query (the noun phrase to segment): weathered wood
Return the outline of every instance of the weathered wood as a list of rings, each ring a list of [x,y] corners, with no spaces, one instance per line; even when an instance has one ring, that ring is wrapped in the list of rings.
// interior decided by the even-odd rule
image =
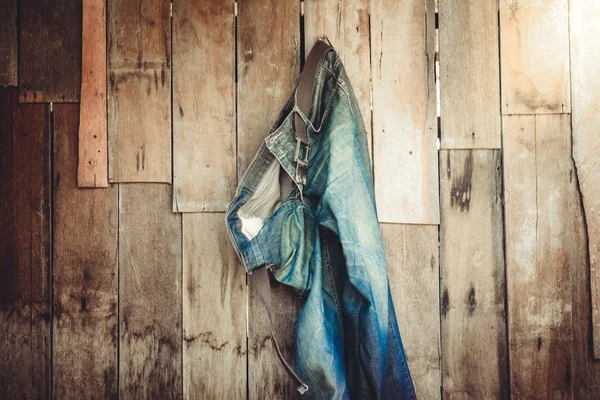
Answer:
[[[440,175],[441,207],[440,235],[441,325],[443,398],[461,398],[467,393],[469,398],[484,399],[509,399],[509,394],[505,307],[505,289],[503,243],[502,188],[501,154],[499,150],[441,150],[440,155]]]
[[[502,114],[525,114],[566,113],[570,112],[569,53],[568,10],[568,0],[541,0],[537,1],[519,0],[500,0],[500,10],[502,109]]]
[[[233,195],[236,181],[236,136],[235,132],[234,31],[233,3],[215,0],[207,1],[184,0],[173,4],[173,62],[175,66],[173,81],[174,88],[173,111],[173,144],[174,148],[173,169],[173,210],[181,212],[206,211],[225,211]]]
[[[342,60],[356,97],[368,136],[369,149],[372,150],[370,75],[370,48],[369,25],[369,0],[352,0],[348,1],[328,0],[305,0],[304,8],[305,55],[308,55],[315,42],[324,36],[329,39]]]
[[[399,2],[391,0],[373,2],[371,6],[371,49],[373,92],[373,152],[375,192],[380,222],[439,224],[436,95],[434,77],[435,29],[433,0],[414,0]]]
[[[569,114],[555,115],[523,116],[504,116],[503,128],[506,236],[506,266],[509,342],[511,381],[511,393],[514,398],[570,398],[573,382],[571,337],[572,310],[569,254],[573,245],[568,229],[572,215],[569,204],[574,188],[570,141]]]
[[[171,62],[170,5],[169,1],[153,0],[143,0],[136,2],[121,0],[108,0],[108,73],[109,77],[108,94],[108,122],[109,168],[108,177],[110,182],[171,182]]]
[[[389,281],[401,335],[416,392],[418,399],[440,399],[441,376],[440,371],[440,329],[439,306],[439,272],[438,227],[433,225],[381,224],[382,233],[388,266]]]
[[[0,221],[0,343],[0,392],[3,398],[16,399],[49,398],[51,361],[50,346],[51,339],[50,236],[50,123],[48,105],[38,104],[22,105],[18,103],[18,89],[0,89]]]
[[[599,69],[596,61],[600,55],[600,27],[597,22],[600,18],[600,2],[587,0],[570,0],[570,21],[572,102],[573,156],[575,163],[584,206],[590,256],[592,316],[593,325],[594,357],[600,359],[600,193],[600,170],[596,167],[600,161],[600,92]]]
[[[171,186],[163,184],[130,184],[119,186],[119,324],[120,328],[119,367],[119,386],[121,398],[181,398],[182,392],[181,267],[181,215],[171,212]]]
[[[80,98],[81,72],[81,26],[82,1],[58,0],[20,0],[19,9],[20,30],[19,51],[19,85],[21,102],[78,102]]]
[[[83,0],[82,43],[82,72],[79,138],[79,162],[77,170],[77,182],[80,187],[108,187],[108,164],[106,84],[106,0]]]
[[[185,213],[183,217],[183,341],[183,390],[185,399],[238,399],[245,398],[247,385],[246,368],[247,359],[246,342],[246,282],[245,273],[229,240],[222,213]]]
[[[74,103],[54,106],[54,167],[53,188],[54,192],[53,243],[54,304],[53,329],[53,395],[57,398],[89,399],[100,398],[114,398],[118,397],[117,376],[117,359],[118,337],[117,331],[118,203],[118,189],[115,185],[105,189],[87,190],[79,189],[77,183],[77,147],[79,106]]]
[[[439,6],[440,73],[444,82],[440,85],[441,129],[441,148],[501,148],[500,89],[498,38],[498,0],[471,0],[461,1],[441,0]]]
[[[17,0],[5,0],[0,3],[0,86],[17,86],[18,82],[17,70],[18,60],[17,58],[18,48],[17,13]]]

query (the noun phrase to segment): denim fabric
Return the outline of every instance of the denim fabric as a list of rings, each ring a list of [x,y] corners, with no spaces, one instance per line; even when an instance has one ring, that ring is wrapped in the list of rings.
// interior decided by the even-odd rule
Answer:
[[[273,276],[280,282],[291,287],[299,294],[307,297],[297,321],[295,351],[296,372],[310,388],[303,397],[319,399],[415,399],[415,394],[398,327],[388,282],[385,255],[376,213],[371,167],[365,128],[353,90],[340,59],[335,51],[330,51],[319,66],[309,116],[299,113],[307,125],[311,149],[307,180],[303,187],[292,181],[295,175],[294,96],[290,96],[241,180],[225,217],[231,240],[247,272],[266,264],[271,266]]]

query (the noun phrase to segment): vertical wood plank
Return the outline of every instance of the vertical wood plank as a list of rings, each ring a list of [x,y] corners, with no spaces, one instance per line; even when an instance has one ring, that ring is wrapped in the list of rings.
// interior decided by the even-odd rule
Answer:
[[[50,133],[49,106],[41,104],[19,105],[17,89],[0,89],[0,189],[0,221],[0,333],[0,392],[4,398],[22,398],[33,399],[49,397],[51,360],[50,347],[51,338],[50,271],[50,192]]]
[[[79,189],[77,183],[77,144],[79,120],[79,106],[74,103],[54,106],[54,170],[53,185],[54,189],[53,248],[54,299],[53,334],[53,397],[58,398],[117,398],[117,359],[118,337],[117,329],[118,203],[118,191],[116,185],[106,189],[87,190]]]
[[[78,102],[80,98],[81,72],[81,18],[82,6],[81,1],[59,0],[20,0],[19,9],[20,30],[19,51],[19,85],[21,102]]]
[[[137,2],[122,0],[108,0],[108,72],[109,76],[108,95],[109,169],[108,177],[110,182],[171,182],[171,63],[170,2],[158,0],[141,0]]]
[[[18,80],[17,69],[18,61],[17,57],[18,49],[17,13],[17,0],[5,0],[0,3],[0,86],[18,86]]]
[[[441,376],[440,371],[440,329],[439,306],[439,272],[438,227],[433,225],[381,224],[382,235],[387,258],[389,281],[403,343],[416,394],[419,399],[440,399]]]
[[[501,69],[502,95],[502,114],[527,114],[570,113],[568,0],[541,0],[537,1],[519,0],[500,0]]]
[[[108,165],[106,82],[106,0],[82,0],[82,68],[81,99],[79,135],[79,162],[77,170],[77,182],[80,187],[108,187]]]
[[[373,149],[375,190],[379,220],[383,222],[433,224],[439,224],[436,96],[434,77],[435,31],[434,0],[414,0],[399,2],[391,0],[373,2],[371,6],[371,49],[373,92]]]
[[[371,108],[370,59],[369,0],[353,0],[349,1],[327,0],[323,1],[317,0],[304,0],[304,11],[305,52],[307,56],[317,40],[325,35],[331,42],[342,60],[356,96],[368,136],[369,147],[372,151]]]
[[[181,216],[171,212],[171,187],[164,184],[131,184],[119,186],[119,324],[120,328],[119,379],[120,397],[125,399],[152,398],[181,398],[182,391],[181,264]]]
[[[441,148],[501,148],[500,89],[498,35],[498,0],[487,0],[483,1],[471,0],[462,1],[440,0],[439,9],[440,74],[442,75],[440,88],[441,124]]]
[[[232,2],[183,0],[174,4],[173,27],[174,96],[173,107],[173,142],[174,148],[173,169],[173,210],[181,212],[206,211],[225,211],[235,191],[236,173],[235,99],[234,64],[234,19]]]
[[[600,80],[600,69],[595,61],[600,57],[600,26],[596,23],[600,18],[600,2],[585,0],[571,0],[569,4],[570,25],[572,102],[573,154],[583,200],[589,248],[591,276],[591,290],[594,354],[595,358],[600,358],[600,185],[600,170],[596,167],[600,161]]]
[[[183,332],[184,398],[189,399],[245,399],[247,386],[246,371],[247,354],[246,343],[246,281],[244,269],[239,263],[229,240],[222,213],[185,213],[183,217]]]
[[[507,116],[503,118],[504,174],[505,190],[506,248],[509,343],[511,380],[511,393],[514,398],[571,398],[573,376],[572,367],[571,328],[572,312],[570,272],[572,266],[568,256],[573,243],[567,228],[572,217],[569,207],[569,200],[575,187],[571,160],[569,114],[537,116]]]
[[[509,399],[508,369],[505,308],[505,289],[503,243],[502,188],[501,154],[496,150],[441,150],[440,155],[440,186],[441,196],[440,253],[441,260],[440,277],[443,394],[444,398],[461,398],[466,394],[471,398]]]

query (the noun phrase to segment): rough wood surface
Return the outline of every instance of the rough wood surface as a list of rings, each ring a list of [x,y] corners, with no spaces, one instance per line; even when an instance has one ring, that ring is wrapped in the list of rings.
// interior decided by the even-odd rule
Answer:
[[[129,184],[119,186],[119,324],[120,328],[119,369],[120,397],[125,399],[154,398],[180,398],[182,394],[182,381],[181,264],[181,215],[171,212],[171,186],[163,184]]]
[[[75,104],[54,106],[54,165],[53,188],[54,192],[53,239],[54,309],[53,324],[53,395],[57,398],[102,399],[116,398],[118,394],[117,379],[118,366],[117,361],[118,335],[117,331],[118,203],[118,190],[116,186],[105,189],[83,190],[77,187],[77,143],[79,120],[79,106]]]
[[[385,222],[431,224],[439,224],[436,96],[434,78],[435,28],[434,19],[434,0],[414,0],[399,2],[390,0],[371,3],[371,49],[373,92],[373,150],[375,190],[379,220]]]
[[[498,35],[498,0],[471,0],[461,1],[441,0],[439,6],[439,35],[441,83],[440,87],[441,127],[441,148],[501,148],[500,89]]]
[[[151,0],[141,0],[137,2],[121,0],[108,0],[108,82],[109,182],[171,182],[171,48],[170,25],[170,5],[169,1]]]
[[[41,104],[19,105],[17,89],[0,89],[0,221],[0,323],[0,394],[7,399],[29,399],[48,398],[50,393],[51,346],[50,229],[51,193],[50,170],[50,129],[49,106]]]
[[[20,35],[19,40],[19,85],[21,102],[78,102],[80,98],[81,72],[81,36],[82,28],[81,24],[82,2],[67,0],[19,0],[19,9]]]
[[[185,213],[183,217],[183,341],[183,370],[184,398],[189,399],[245,399],[247,386],[246,371],[247,356],[246,345],[246,280],[245,273],[230,242],[225,225],[223,213]]]
[[[369,21],[369,0],[352,0],[348,1],[328,0],[305,0],[304,8],[305,55],[308,55],[315,42],[324,36],[329,39],[342,60],[358,102],[368,136],[369,147],[372,151],[371,116],[370,52]]]
[[[600,56],[600,27],[597,22],[600,18],[600,2],[588,0],[570,0],[570,35],[572,98],[573,154],[583,201],[588,238],[591,274],[591,292],[594,350],[595,358],[600,358],[600,184],[600,170],[597,166],[600,161],[600,79],[600,69],[596,61]]]
[[[106,0],[83,0],[82,43],[82,67],[81,100],[79,134],[79,144],[77,176],[77,182],[80,187],[108,187],[108,165],[106,82]]]
[[[401,335],[416,393],[419,399],[440,399],[441,376],[440,371],[440,329],[439,306],[439,272],[438,227],[433,225],[380,224],[386,253],[389,281]]]
[[[502,109],[502,114],[527,114],[566,113],[570,112],[569,53],[568,9],[568,0],[540,0],[536,1],[520,0],[500,0],[500,10]]]
[[[173,210],[181,212],[206,211],[225,211],[235,191],[236,177],[236,155],[234,63],[235,59],[233,3],[216,0],[202,1],[185,0],[173,4],[173,59],[174,67],[173,86],[173,144],[174,148],[173,169]]]
[[[17,18],[17,0],[5,0],[0,3],[0,86],[17,86],[18,82],[17,69],[18,71],[18,41]]]
[[[499,150],[441,150],[440,155],[441,220],[440,225],[440,278],[443,398],[462,398],[466,393],[469,398],[486,399],[509,399],[509,394],[505,307],[505,289],[503,243],[502,186],[501,154]]]
[[[506,239],[506,263],[511,392],[513,398],[571,398],[573,371],[571,340],[572,307],[570,275],[572,266],[569,257],[572,247],[577,246],[569,232],[572,216],[570,204],[576,184],[571,156],[569,114],[555,115],[523,116],[506,116],[503,120],[503,127]]]

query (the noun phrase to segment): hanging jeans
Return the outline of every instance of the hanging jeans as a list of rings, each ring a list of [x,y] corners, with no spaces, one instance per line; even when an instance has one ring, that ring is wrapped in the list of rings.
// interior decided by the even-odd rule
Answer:
[[[387,276],[385,255],[376,212],[371,166],[365,128],[353,90],[341,61],[335,51],[329,51],[318,64],[309,112],[305,115],[294,106],[294,94],[290,96],[241,180],[226,215],[226,222],[231,240],[247,273],[268,268],[275,279],[291,288],[307,299],[296,322],[295,371],[309,389],[302,398],[321,399],[415,399],[415,393],[398,327]],[[305,155],[310,162],[305,179],[298,180],[295,158],[297,143],[294,133],[294,115],[299,114],[307,128],[310,153]]]

